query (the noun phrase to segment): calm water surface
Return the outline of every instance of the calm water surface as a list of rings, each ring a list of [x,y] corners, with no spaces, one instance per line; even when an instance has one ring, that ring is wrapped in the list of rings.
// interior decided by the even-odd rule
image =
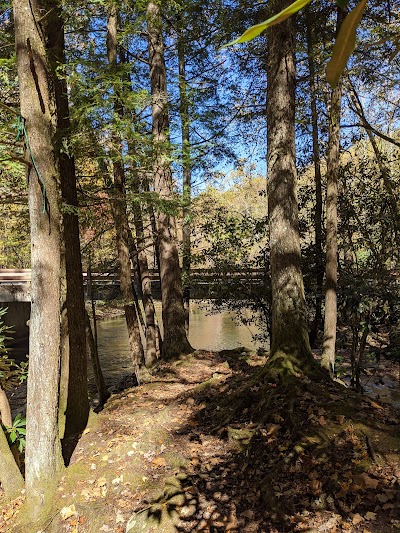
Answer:
[[[190,321],[190,329],[189,338],[190,342],[195,349],[207,349],[213,351],[217,351],[225,349],[232,349],[242,346],[250,348],[255,348],[252,338],[252,333],[257,333],[256,328],[243,325],[234,321],[234,313],[224,312],[210,315],[205,307],[195,302],[191,304]],[[106,381],[110,383],[110,377],[115,378],[116,368],[119,375],[123,376],[133,370],[129,352],[128,337],[125,319],[122,315],[121,317],[98,321],[97,325],[98,333],[98,344],[99,354]],[[161,323],[161,307],[156,302],[156,310]]]

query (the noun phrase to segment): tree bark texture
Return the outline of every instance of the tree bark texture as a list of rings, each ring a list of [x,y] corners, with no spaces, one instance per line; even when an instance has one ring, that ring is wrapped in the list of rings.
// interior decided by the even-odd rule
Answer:
[[[296,169],[295,138],[295,71],[294,51],[295,47],[293,20],[289,19],[271,28],[268,34],[268,56],[267,71],[268,81],[267,104],[267,133],[268,149],[267,158],[268,180],[267,184],[270,243],[270,255],[272,294],[272,334],[270,366],[276,366],[282,374],[286,373],[291,374],[304,371],[313,361],[309,344],[305,300],[301,264],[300,240],[298,226],[297,174]],[[282,6],[280,2],[275,2],[276,10],[285,7],[291,3],[286,0]]]
[[[124,303],[125,318],[127,325],[132,360],[136,378],[140,382],[140,369],[143,365],[144,359],[144,354],[137,311],[135,306],[131,275],[131,266],[129,250],[129,231],[125,187],[125,174],[123,164],[121,160],[122,154],[121,142],[117,132],[114,132],[112,141],[113,147],[113,174],[114,178],[112,200],[112,212],[116,229],[116,234],[120,276],[120,288]],[[116,76],[118,58],[117,43],[117,26],[118,20],[116,7],[113,3],[108,16],[107,33],[107,54],[112,74]],[[114,112],[122,117],[123,111],[116,83],[114,89]]]
[[[57,132],[57,104],[54,90],[55,79],[44,44],[48,38],[47,29],[53,23],[58,23],[58,12],[54,5],[45,4],[38,1],[15,0],[14,7],[15,34],[21,110],[29,140],[27,156],[36,162],[28,171],[28,189],[31,236],[31,257],[32,277],[31,282],[30,353],[27,400],[26,479],[26,491],[32,523],[51,508],[62,465],[62,460],[58,426],[58,404],[60,359],[60,234],[61,224],[60,201],[61,197],[58,154],[55,148],[55,136]]]
[[[315,313],[314,322],[311,329],[310,336],[311,344],[314,344],[322,327],[322,311],[323,291],[324,273],[322,239],[322,217],[323,213],[322,192],[322,183],[319,144],[319,136],[317,103],[316,80],[314,55],[311,16],[311,7],[308,7],[306,15],[307,45],[307,50],[309,73],[309,85],[311,101],[311,116],[312,136],[313,156],[315,187],[315,210],[314,215],[315,237],[316,290]]]
[[[156,321],[155,307],[152,295],[151,283],[147,257],[145,246],[145,238],[143,220],[140,204],[135,203],[133,207],[133,212],[135,229],[137,241],[136,253],[140,288],[145,316],[146,350],[145,357],[146,367],[152,366],[160,356],[157,346],[158,345],[157,338],[159,335],[159,330]],[[140,193],[139,178],[136,173],[133,182],[133,192]]]
[[[11,427],[13,424],[12,416],[9,401],[6,393],[4,389],[3,389],[0,384],[0,424],[3,424],[4,426]]]
[[[65,294],[62,294],[66,311],[66,333],[68,337],[68,354],[62,353],[62,358],[66,357],[67,369],[67,393],[65,413],[60,414],[65,417],[65,425],[62,445],[64,460],[68,463],[78,440],[86,426],[89,413],[87,374],[85,312],[82,266],[80,247],[75,164],[73,157],[63,149],[64,143],[67,147],[70,128],[69,107],[66,80],[55,75],[55,93],[57,109],[57,126],[56,147],[59,158],[59,171],[61,179],[62,211],[62,240],[64,257],[62,262],[65,279]],[[64,20],[59,15],[48,28],[48,44],[49,58],[53,72],[65,62]]]
[[[168,97],[166,83],[166,72],[164,58],[164,45],[162,31],[160,5],[157,0],[150,0],[147,5],[147,20],[151,91],[152,97],[152,129],[154,160],[154,187],[161,200],[172,200],[173,192],[172,178],[169,157],[169,130]],[[175,218],[161,206],[158,215],[158,240],[162,301],[162,312],[164,335],[162,351],[162,357],[166,359],[193,351],[186,335],[181,274],[176,237]]]
[[[183,19],[181,18],[178,23],[178,59],[179,75],[180,111],[182,146],[183,196],[183,214],[182,239],[183,249],[182,270],[183,292],[185,315],[185,322],[186,332],[189,333],[190,301],[190,278],[191,256],[191,176],[190,129],[189,104],[186,76],[185,53],[185,44],[182,29]]]
[[[326,180],[327,184],[326,207],[326,234],[325,301],[324,338],[321,365],[332,374],[334,373],[337,319],[337,286],[338,264],[338,246],[337,242],[338,220],[338,175],[340,159],[340,126],[341,108],[342,82],[340,79],[337,86],[332,90],[329,117],[329,134],[327,154],[327,169]],[[337,33],[345,15],[344,11],[338,8]]]

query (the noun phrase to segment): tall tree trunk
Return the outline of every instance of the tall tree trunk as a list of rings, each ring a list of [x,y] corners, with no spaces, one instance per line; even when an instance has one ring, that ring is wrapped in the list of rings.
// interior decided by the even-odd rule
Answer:
[[[133,285],[132,286],[135,304],[141,328],[145,332],[146,328],[146,324],[143,315],[142,311],[140,307],[139,298],[143,300],[140,268],[138,258],[138,251],[134,237],[131,230],[130,225],[128,225],[128,240],[129,254],[132,267]],[[135,290],[137,286],[138,290]]]
[[[55,5],[43,4],[36,0],[15,0],[14,5],[15,36],[21,107],[21,112],[29,140],[27,155],[33,164],[28,171],[28,188],[31,240],[31,258],[32,276],[31,280],[30,355],[27,400],[26,479],[26,493],[29,504],[29,513],[33,524],[44,513],[48,512],[53,501],[60,473],[63,465],[58,426],[58,403],[60,360],[60,282],[61,274],[60,231],[61,223],[60,202],[61,196],[58,154],[54,142],[57,126],[57,107],[54,93],[56,74],[51,68],[45,47],[51,25],[59,25],[59,12]]]
[[[159,277],[161,286],[161,278],[160,271],[161,273],[160,262],[160,252],[158,240],[158,235],[157,222],[154,207],[150,202],[148,208],[148,214],[150,221],[151,233],[153,244],[154,251],[153,256],[153,260],[154,268],[158,269]],[[151,191],[150,186],[148,178],[145,175],[142,180],[142,187],[146,193]]]
[[[62,353],[62,358],[66,357],[67,374],[67,394],[65,414],[65,425],[62,443],[64,461],[68,463],[78,440],[86,426],[89,413],[89,408],[87,376],[86,339],[84,293],[79,233],[78,206],[76,183],[75,163],[73,157],[63,150],[64,141],[68,141],[70,130],[69,107],[66,80],[63,78],[55,77],[55,91],[57,110],[57,151],[59,155],[59,169],[61,181],[61,192],[63,205],[62,214],[62,237],[64,248],[64,260],[62,264],[65,271],[65,303],[67,319],[68,353]],[[65,62],[64,21],[59,16],[49,27],[48,50],[53,72]]]
[[[190,277],[191,255],[191,173],[190,135],[189,102],[187,91],[185,55],[185,44],[182,32],[183,19],[182,16],[178,23],[178,55],[179,77],[180,109],[179,108],[181,123],[182,150],[183,190],[182,201],[183,199],[183,222],[182,231],[183,257],[182,268],[183,294],[185,313],[185,324],[187,334],[189,330],[190,304]]]
[[[121,142],[117,133],[113,132],[113,169],[114,183],[112,199],[112,211],[116,229],[117,244],[120,274],[120,286],[124,304],[125,315],[128,331],[131,354],[135,373],[138,383],[140,382],[140,370],[143,365],[144,355],[137,312],[135,305],[132,286],[130,257],[129,250],[129,230],[127,214],[125,187],[125,174],[123,164],[121,160],[122,154]],[[112,75],[116,76],[118,54],[117,49],[117,13],[116,6],[113,2],[109,12],[107,28],[107,53]],[[115,82],[114,93],[114,112],[123,117],[123,110],[116,84]]]
[[[143,305],[145,314],[146,330],[146,353],[145,358],[146,366],[152,366],[160,355],[159,351],[157,350],[159,330],[156,320],[155,309],[152,296],[151,283],[147,257],[145,247],[145,238],[142,214],[140,205],[135,203],[133,207],[134,222],[137,240],[137,261],[139,276],[139,280]],[[133,189],[134,193],[140,193],[139,178],[136,173],[133,180]]]
[[[151,91],[152,97],[152,128],[154,159],[154,183],[155,191],[162,200],[172,200],[173,192],[172,178],[169,157],[169,131],[168,98],[166,83],[166,76],[160,7],[158,0],[150,0],[147,5],[147,20]],[[158,214],[158,241],[160,261],[161,290],[162,294],[162,312],[164,332],[162,355],[165,359],[193,351],[186,336],[181,274],[176,239],[175,218],[161,208]]]
[[[327,185],[326,210],[326,262],[325,275],[326,279],[325,302],[324,339],[321,365],[332,374],[334,373],[337,320],[337,289],[338,255],[337,235],[338,225],[337,205],[338,201],[338,174],[340,158],[340,127],[342,83],[340,79],[337,86],[332,90],[329,117],[329,133],[327,159],[327,173],[326,177]],[[337,24],[337,34],[345,16],[345,12],[338,7]]]
[[[291,18],[270,28],[268,35],[268,62],[267,66],[268,84],[267,102],[268,178],[268,204],[270,243],[270,255],[272,294],[272,336],[270,361],[267,367],[276,369],[282,375],[306,371],[313,363],[308,334],[305,299],[301,266],[300,240],[298,226],[298,207],[296,183],[297,178],[295,144],[295,70],[294,51],[295,47],[293,22]],[[284,8],[292,2],[285,0],[283,5],[277,1],[273,2],[276,9]]]
[[[0,423],[0,483],[7,499],[12,499],[18,497],[21,491],[24,487],[24,481],[21,473],[15,460],[2,427]]]
[[[319,145],[319,134],[317,104],[316,81],[312,32],[311,15],[311,7],[309,7],[306,14],[307,34],[307,52],[309,72],[309,85],[311,101],[311,116],[312,136],[313,156],[315,187],[315,210],[314,215],[315,237],[315,253],[316,275],[316,297],[314,322],[310,332],[310,341],[312,345],[316,342],[319,332],[322,327],[322,310],[324,271],[323,262],[322,237],[322,184],[320,160]]]

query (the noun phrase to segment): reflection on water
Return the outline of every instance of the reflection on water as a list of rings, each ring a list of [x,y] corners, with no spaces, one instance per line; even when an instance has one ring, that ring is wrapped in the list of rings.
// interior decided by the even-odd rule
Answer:
[[[190,342],[195,349],[207,349],[213,351],[219,351],[225,349],[233,349],[242,346],[250,348],[254,347],[252,335],[257,333],[257,328],[244,325],[234,320],[235,314],[226,311],[215,314],[208,314],[205,308],[196,303],[192,303],[191,307],[189,337]]]
[[[254,347],[252,339],[252,333],[256,333],[256,329],[234,322],[234,313],[224,312],[211,315],[201,306],[195,302],[191,304],[190,321],[190,331],[189,338],[190,342],[195,349],[207,349],[213,351],[236,348],[242,345],[249,348]],[[122,316],[114,319],[98,321],[98,343],[99,355],[105,379],[109,383],[109,377],[117,372],[122,376],[133,370],[129,353],[128,337],[125,318]],[[161,322],[161,305],[156,302],[156,309],[159,320]]]

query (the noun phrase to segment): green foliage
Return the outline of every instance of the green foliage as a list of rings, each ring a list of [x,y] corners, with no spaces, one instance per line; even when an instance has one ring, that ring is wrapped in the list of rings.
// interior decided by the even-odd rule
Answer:
[[[27,371],[28,363],[23,362],[19,365],[14,361],[8,357],[7,350],[5,346],[5,340],[11,339],[9,335],[13,329],[5,325],[3,318],[7,311],[5,308],[0,308],[0,386],[5,390],[9,390],[17,386],[27,378]]]
[[[8,309],[0,308],[0,385],[2,389],[7,390],[11,389],[17,386],[27,378],[27,371],[28,363],[23,362],[19,365],[12,360],[8,358],[7,351],[5,347],[5,340],[9,339],[9,333],[13,330],[4,324],[3,318]],[[17,414],[11,427],[5,426],[5,433],[10,445],[16,444],[20,453],[24,452],[25,447],[26,425],[26,420],[21,414]]]
[[[18,413],[13,421],[13,425],[10,427],[6,427],[6,435],[10,444],[11,445],[16,444],[20,453],[24,451],[26,444],[26,419],[21,417],[23,416]]]
[[[196,199],[193,206],[195,214],[194,224],[196,228],[194,236],[195,248],[192,259],[193,264],[212,269],[216,274],[216,281],[210,288],[213,299],[213,310],[225,310],[234,311],[239,321],[246,325],[255,325],[259,332],[254,340],[264,343],[269,336],[270,328],[270,308],[271,290],[268,272],[269,268],[268,239],[268,223],[266,215],[265,179],[255,176],[239,168],[235,179],[236,183],[229,189],[225,191],[209,188]],[[256,269],[267,274],[263,277],[252,278],[252,272]]]

